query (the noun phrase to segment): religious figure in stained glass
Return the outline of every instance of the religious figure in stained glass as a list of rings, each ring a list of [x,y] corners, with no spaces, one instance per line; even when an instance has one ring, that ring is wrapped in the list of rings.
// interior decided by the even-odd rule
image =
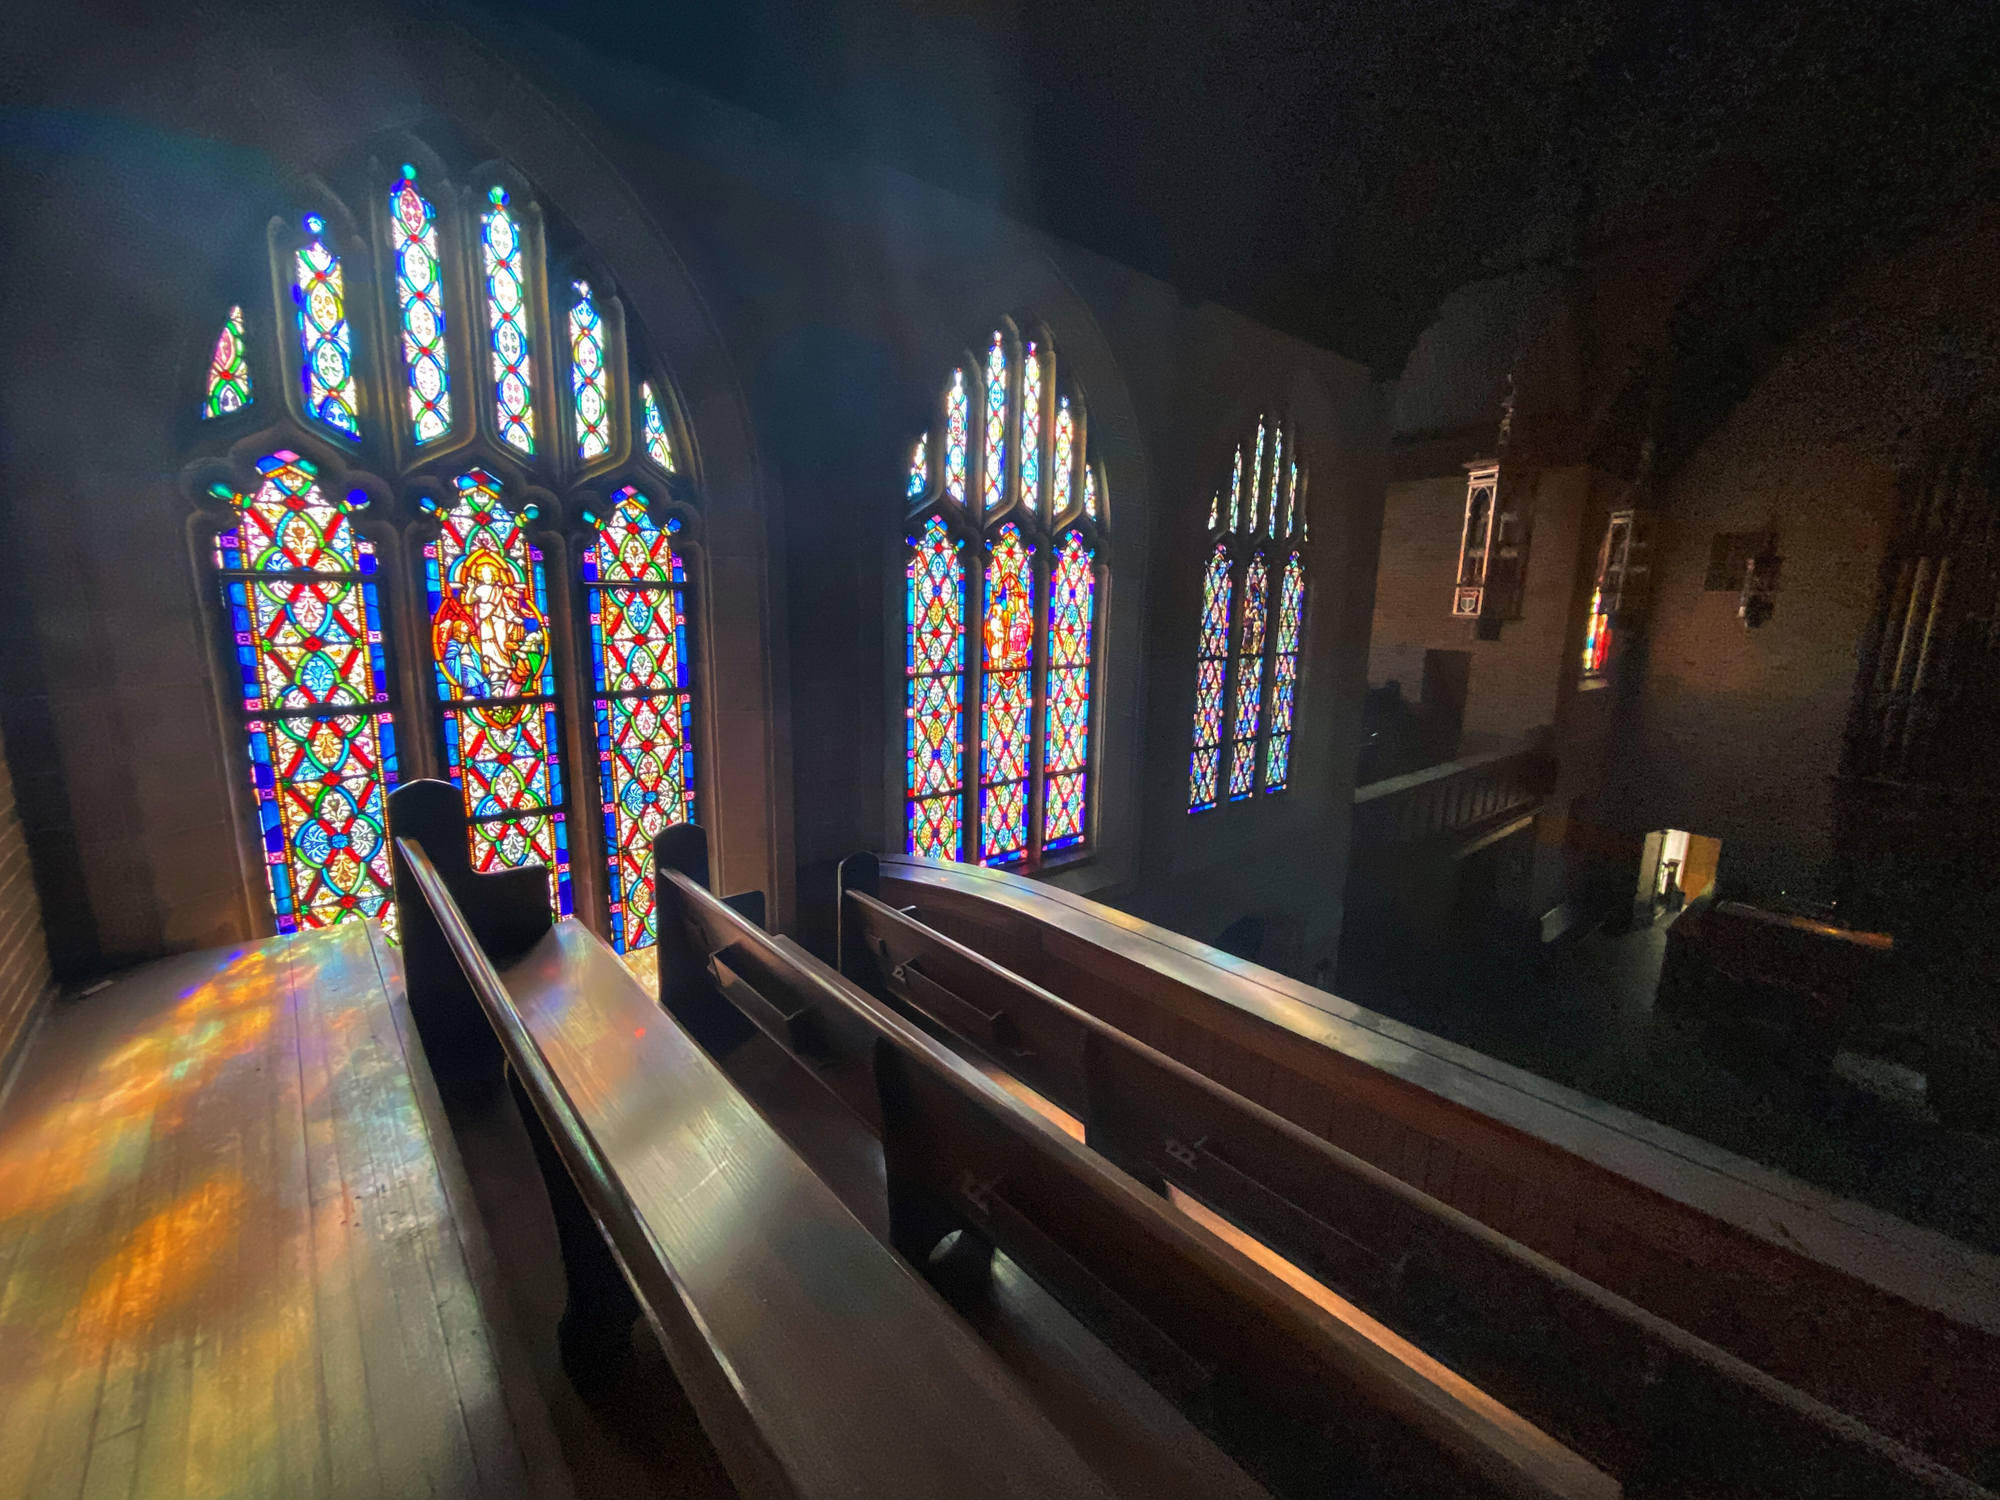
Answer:
[[[679,521],[657,526],[648,516],[646,496],[628,485],[613,495],[613,508],[584,560],[583,577],[589,594],[596,724],[613,942],[619,952],[634,952],[658,943],[658,920],[652,856],[653,841],[667,825],[694,821],[693,722],[684,601],[686,571],[671,542]]]
[[[579,280],[573,285],[578,299],[571,309],[569,317],[572,385],[579,458],[587,462],[609,451],[611,406],[602,317],[597,310],[588,284]]]
[[[232,307],[219,335],[211,358],[202,413],[205,419],[224,416],[251,405],[251,377],[248,363],[243,309]]]
[[[524,257],[519,228],[509,208],[506,190],[496,185],[489,193],[490,209],[481,217],[481,239],[491,337],[496,420],[502,441],[529,456],[535,452],[531,342],[526,301]]]
[[[439,513],[440,538],[424,547],[433,652],[450,775],[465,795],[476,872],[541,863],[550,871],[552,905],[561,916],[572,909],[565,804],[560,762],[561,736],[547,625],[547,595],[541,553],[530,545],[518,518],[501,506],[497,479],[475,469],[455,481],[458,503]]]
[[[442,305],[442,276],[433,206],[417,191],[415,167],[406,164],[390,192],[390,211],[409,405],[414,441],[420,445],[446,436],[450,428],[449,358]]]
[[[1236,661],[1229,794],[1232,801],[1251,795],[1256,773],[1256,742],[1259,734],[1262,705],[1262,682],[1267,616],[1268,569],[1262,554],[1253,557],[1245,574],[1242,617]]]
[[[352,525],[350,505],[322,493],[313,464],[288,451],[278,451],[257,464],[262,481],[254,496],[233,496],[236,522],[217,537],[216,561],[233,630],[250,762],[271,896],[280,933],[355,919],[378,919],[393,926],[392,879],[386,824],[386,797],[395,780],[395,753],[372,546]]]
[[[1085,412],[1061,383],[1055,350],[1001,329],[979,367],[979,503],[973,515],[939,508],[947,499],[965,503],[973,413],[965,368],[952,370],[945,392],[941,493],[932,491],[930,434],[918,438],[908,463],[907,496],[913,508],[905,585],[907,632],[905,846],[921,856],[1035,867],[1047,856],[1088,842],[1102,523],[1097,474],[1085,451]],[[967,538],[956,527],[984,517],[983,530]]]
[[[963,687],[965,604],[963,544],[937,515],[927,518],[920,536],[912,537],[906,582],[906,716],[906,831],[908,852],[931,858],[953,860],[961,858],[963,781]]]
[[[1084,838],[1091,707],[1091,665],[1095,594],[1094,553],[1078,531],[1065,536],[1053,562],[1050,585],[1045,743],[1044,850],[1053,850],[1077,843]]]
[[[298,312],[302,358],[301,371],[306,409],[312,416],[350,437],[359,437],[358,396],[353,367],[352,335],[344,304],[344,286],[340,260],[323,244],[327,226],[322,218],[314,213],[303,220],[310,242],[295,253],[296,277],[293,293]]]
[[[1026,784],[1029,777],[1034,619],[1034,581],[1030,547],[1012,523],[1002,526],[991,545],[986,569],[983,623],[980,862],[1005,862],[1025,855],[1028,842]]]

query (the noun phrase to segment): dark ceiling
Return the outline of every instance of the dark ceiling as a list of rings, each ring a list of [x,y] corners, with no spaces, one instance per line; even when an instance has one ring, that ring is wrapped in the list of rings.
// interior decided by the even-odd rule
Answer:
[[[987,202],[1055,234],[1161,277],[1189,299],[1224,303],[1393,376],[1444,294],[1467,281],[1529,265],[1629,267],[1633,235],[1694,236],[1708,246],[1683,272],[1667,343],[1641,360],[1672,378],[1647,388],[1649,408],[1723,408],[1855,258],[1912,233],[1946,201],[1993,191],[1987,153],[2000,97],[2000,29],[1991,0],[1914,5],[1482,0],[1015,0],[882,0],[753,0],[737,6],[482,0],[489,14],[530,18],[596,51],[669,74],[772,119],[807,146],[856,151]]]

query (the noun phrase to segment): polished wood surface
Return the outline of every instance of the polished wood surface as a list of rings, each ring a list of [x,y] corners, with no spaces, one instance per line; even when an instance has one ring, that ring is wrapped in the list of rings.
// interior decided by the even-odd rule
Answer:
[[[599,939],[572,920],[562,922],[501,976],[486,958],[421,850],[402,840],[400,849],[501,1038],[508,1060],[604,1231],[733,1480],[746,1495],[800,1497],[1103,1496],[1108,1493],[974,1334],[845,1208]]]
[[[1670,1130],[1061,889],[992,869],[885,856],[881,862],[881,898],[1186,1066],[1788,1384],[1971,1476],[2000,1473],[2000,1260],[1828,1194]]]
[[[512,1379],[502,1301],[479,1277],[484,1241],[404,1003],[396,959],[372,924],[355,924],[157,964],[50,1012],[0,1110],[0,1498],[66,1500],[70,1497],[463,1497],[568,1496],[568,1482],[531,1381]]]
[[[1879,1497],[1982,1493],[1976,1486],[1878,1435],[1198,1074],[851,885],[842,892],[842,963],[852,976],[952,1034],[976,1063],[1006,1070],[1074,1116],[1084,1139],[1115,1161],[1192,1197],[1191,1212],[1219,1209],[1277,1251],[1419,1342],[1640,1491],[1696,1489],[1703,1494]]]
[[[1162,1386],[1210,1409],[1220,1442],[1275,1489],[1304,1494],[1341,1471],[1368,1473],[1386,1493],[1611,1496],[1617,1483],[1495,1402],[1471,1402],[1322,1309],[1221,1242],[925,1034],[790,943],[762,932],[673,867],[663,847],[659,865],[663,1001],[701,1012],[713,996],[736,1005],[883,1136],[895,1236],[903,1252],[947,1274],[968,1246],[942,1250],[953,1231],[998,1246]]]

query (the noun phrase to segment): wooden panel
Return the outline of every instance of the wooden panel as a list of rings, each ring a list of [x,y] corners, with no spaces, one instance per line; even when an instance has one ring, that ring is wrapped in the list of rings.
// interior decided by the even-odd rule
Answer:
[[[54,1011],[31,1043],[19,1083],[0,1106],[0,1497],[270,1495],[291,1497],[567,1495],[567,1476],[546,1464],[554,1443],[533,1391],[502,1392],[491,1323],[468,1264],[476,1227],[460,1223],[448,1180],[457,1170],[448,1136],[439,1135],[422,1054],[407,1050],[388,958],[367,925],[354,925],[165,962]]]
[[[1302,1125],[1328,1107],[1334,1142],[1399,1175],[1421,1167],[1422,1143],[1444,1143],[1479,1173],[1499,1173],[1533,1186],[1534,1213],[1514,1212],[1509,1232],[1566,1265],[1584,1257],[1609,1288],[1822,1399],[1970,1473],[2000,1467],[2000,1260],[1806,1186],[1667,1129],[1064,891],[989,869],[885,858],[883,898],[935,925],[1008,930],[1005,965],[1203,1072],[1214,1071],[1212,1047],[1255,1057],[1332,1096],[1323,1106],[1292,1087],[1262,1099]],[[1877,1377],[1910,1348],[1925,1350],[1932,1378],[1890,1388]],[[1175,1042],[1129,1018],[1147,1008],[1202,1031],[1202,1043]],[[1040,936],[1032,948],[1017,937],[1024,926]]]

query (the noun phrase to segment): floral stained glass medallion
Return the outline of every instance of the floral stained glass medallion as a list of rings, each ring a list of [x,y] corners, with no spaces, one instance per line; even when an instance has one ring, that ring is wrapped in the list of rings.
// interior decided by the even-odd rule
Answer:
[[[496,186],[489,192],[490,207],[481,219],[481,237],[491,343],[496,422],[503,442],[530,456],[535,450],[531,350],[523,250],[519,226],[510,210],[506,189]]]
[[[476,872],[541,863],[549,869],[552,905],[565,916],[572,905],[560,753],[561,737],[551,655],[546,584],[541,553],[530,544],[518,518],[501,505],[498,480],[477,469],[456,479],[457,502],[438,515],[442,535],[424,548],[432,650],[450,775],[465,795]]]
[[[1027,848],[1027,783],[1029,779],[1034,621],[1033,549],[1011,523],[1002,526],[990,545],[986,569],[982,641],[980,853],[982,863],[1006,862],[1023,857]]]
[[[251,772],[273,909],[280,933],[356,919],[378,919],[393,926],[392,879],[386,823],[386,795],[395,783],[395,756],[372,546],[351,524],[351,505],[325,496],[312,463],[281,450],[258,463],[261,483],[253,496],[234,496],[235,522],[217,537],[216,560],[234,637]]]
[[[301,371],[306,409],[313,417],[348,436],[359,438],[358,393],[353,364],[352,334],[345,307],[341,261],[325,246],[326,226],[320,215],[307,215],[303,223],[310,242],[295,252],[296,277],[293,292],[298,311],[302,358]]]
[[[676,471],[674,456],[659,400],[650,381],[640,385],[643,446],[647,457],[660,468],[670,474]]]
[[[685,611],[686,574],[672,541],[680,523],[655,524],[648,515],[646,497],[629,485],[614,494],[612,510],[583,561],[583,579],[589,596],[595,716],[614,947],[629,953],[658,943],[658,920],[652,856],[653,842],[666,826],[694,821],[693,716]]]
[[[963,843],[963,685],[965,614],[964,543],[934,514],[912,540],[906,580],[906,835],[908,852],[925,857],[950,860],[960,859]]]
[[[403,351],[408,383],[408,401],[414,441],[420,445],[448,435],[451,423],[449,364],[442,299],[442,275],[434,208],[417,189],[415,168],[406,164],[390,192],[390,211]]]
[[[204,418],[221,417],[250,406],[252,399],[251,375],[248,362],[243,309],[239,306],[231,308],[218,337],[210,362],[202,414]]]
[[[609,451],[611,408],[603,321],[587,283],[580,281],[573,284],[577,299],[569,314],[572,387],[579,458],[587,462]]]
[[[1094,554],[1080,533],[1072,531],[1064,538],[1054,558],[1050,586],[1044,766],[1045,772],[1043,848],[1051,851],[1082,841],[1087,825],[1088,762],[1091,703],[1091,676],[1095,594]]]

